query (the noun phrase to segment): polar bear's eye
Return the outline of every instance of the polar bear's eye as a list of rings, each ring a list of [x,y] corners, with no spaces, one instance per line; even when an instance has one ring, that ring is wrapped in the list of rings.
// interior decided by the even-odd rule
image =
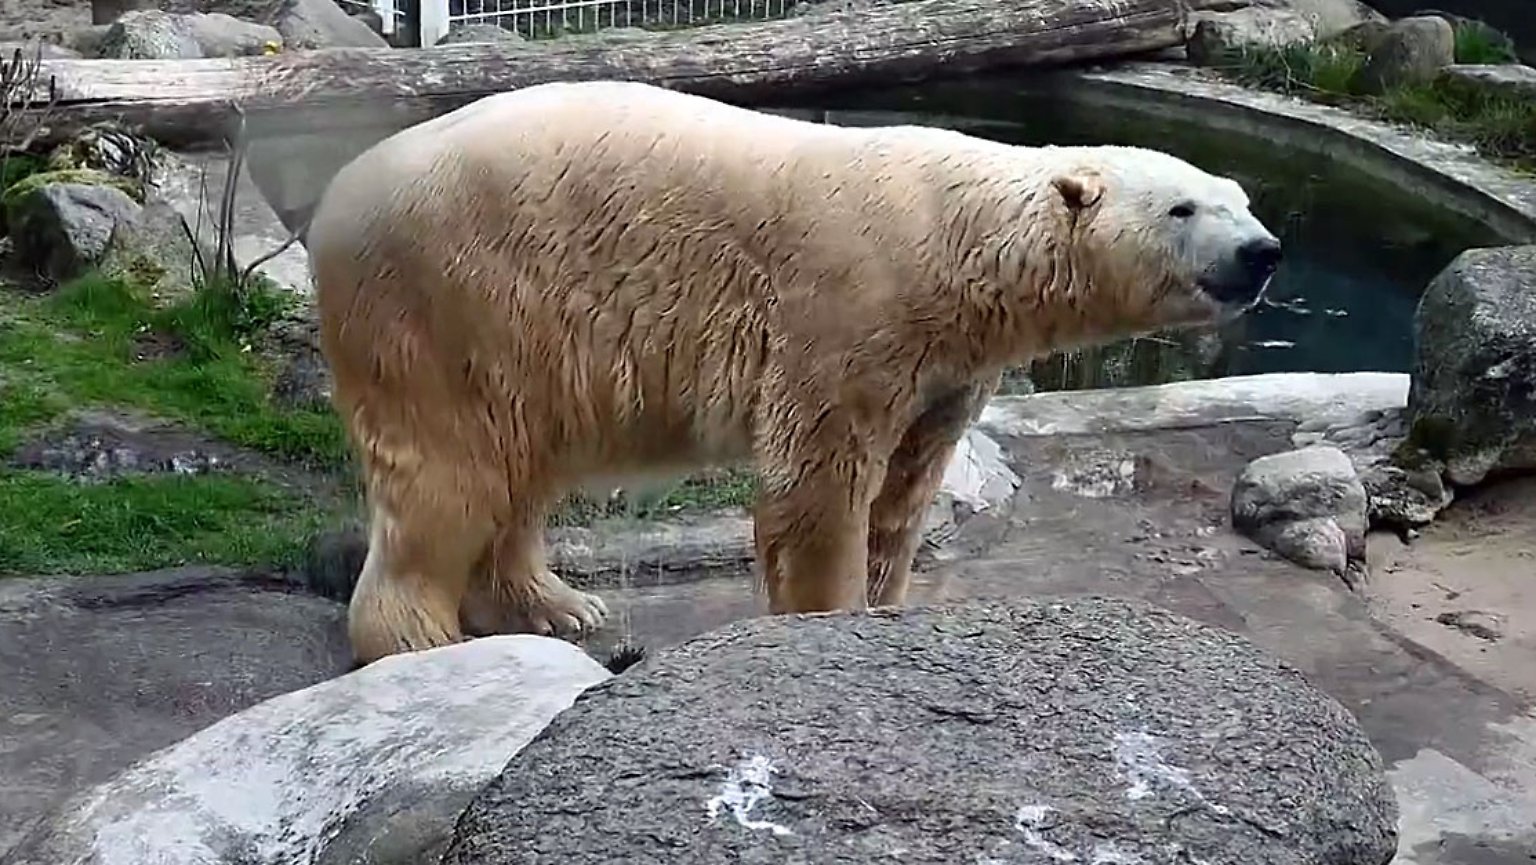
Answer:
[[[1169,214],[1172,217],[1181,219],[1188,218],[1194,215],[1194,206],[1186,203],[1177,205],[1170,209]]]

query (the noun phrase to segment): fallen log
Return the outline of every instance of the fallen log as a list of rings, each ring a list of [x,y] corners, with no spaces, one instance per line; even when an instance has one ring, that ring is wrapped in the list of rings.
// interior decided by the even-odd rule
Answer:
[[[57,86],[50,124],[62,132],[95,121],[117,119],[172,147],[196,147],[230,140],[240,117],[249,136],[259,138],[350,126],[392,130],[439,115],[486,95],[545,82],[600,79],[638,80],[745,104],[802,98],[824,88],[907,82],[1001,68],[1040,67],[1142,54],[1180,45],[1189,3],[1179,0],[915,0],[848,11],[818,12],[776,21],[718,25],[657,33],[619,32],[515,44],[467,44],[424,49],[334,49],[245,58],[190,60],[44,60],[42,73]],[[39,107],[48,95],[42,84],[32,98]]]

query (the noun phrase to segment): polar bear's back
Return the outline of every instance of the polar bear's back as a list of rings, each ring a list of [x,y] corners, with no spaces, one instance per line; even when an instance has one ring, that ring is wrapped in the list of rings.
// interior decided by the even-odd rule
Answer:
[[[571,175],[587,178],[606,173],[630,198],[656,200],[686,184],[692,201],[707,207],[710,194],[729,195],[736,203],[778,181],[786,167],[806,159],[823,142],[828,158],[856,132],[744,109],[648,85],[623,82],[551,83],[484,98],[455,111],[399,132],[370,149],[340,171],[317,212],[315,231],[324,236],[332,219],[355,226],[358,213],[435,207],[459,220],[465,213],[461,195],[517,195],[520,201],[535,202],[570,191]]]

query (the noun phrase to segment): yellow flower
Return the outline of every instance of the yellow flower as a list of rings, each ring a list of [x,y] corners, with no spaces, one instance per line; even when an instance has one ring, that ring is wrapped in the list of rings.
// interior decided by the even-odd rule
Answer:
[[[270,40],[263,43],[262,48],[263,55],[268,56],[276,54],[280,52],[282,47],[277,41]]]

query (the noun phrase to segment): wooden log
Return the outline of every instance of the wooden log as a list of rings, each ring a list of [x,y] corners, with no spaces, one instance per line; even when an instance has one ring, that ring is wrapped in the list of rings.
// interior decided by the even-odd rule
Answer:
[[[1006,67],[1042,67],[1153,52],[1179,45],[1189,4],[1183,0],[914,0],[852,11],[818,12],[776,21],[718,25],[656,33],[617,32],[517,44],[469,44],[423,49],[334,49],[248,58],[188,60],[46,60],[43,71],[56,83],[58,98],[51,123],[62,132],[98,120],[120,120],[173,147],[191,147],[229,141],[239,115],[250,137],[279,136],[322,128],[400,129],[487,95],[545,82],[602,79],[640,80],[744,104],[780,102],[832,87],[899,83]]]

